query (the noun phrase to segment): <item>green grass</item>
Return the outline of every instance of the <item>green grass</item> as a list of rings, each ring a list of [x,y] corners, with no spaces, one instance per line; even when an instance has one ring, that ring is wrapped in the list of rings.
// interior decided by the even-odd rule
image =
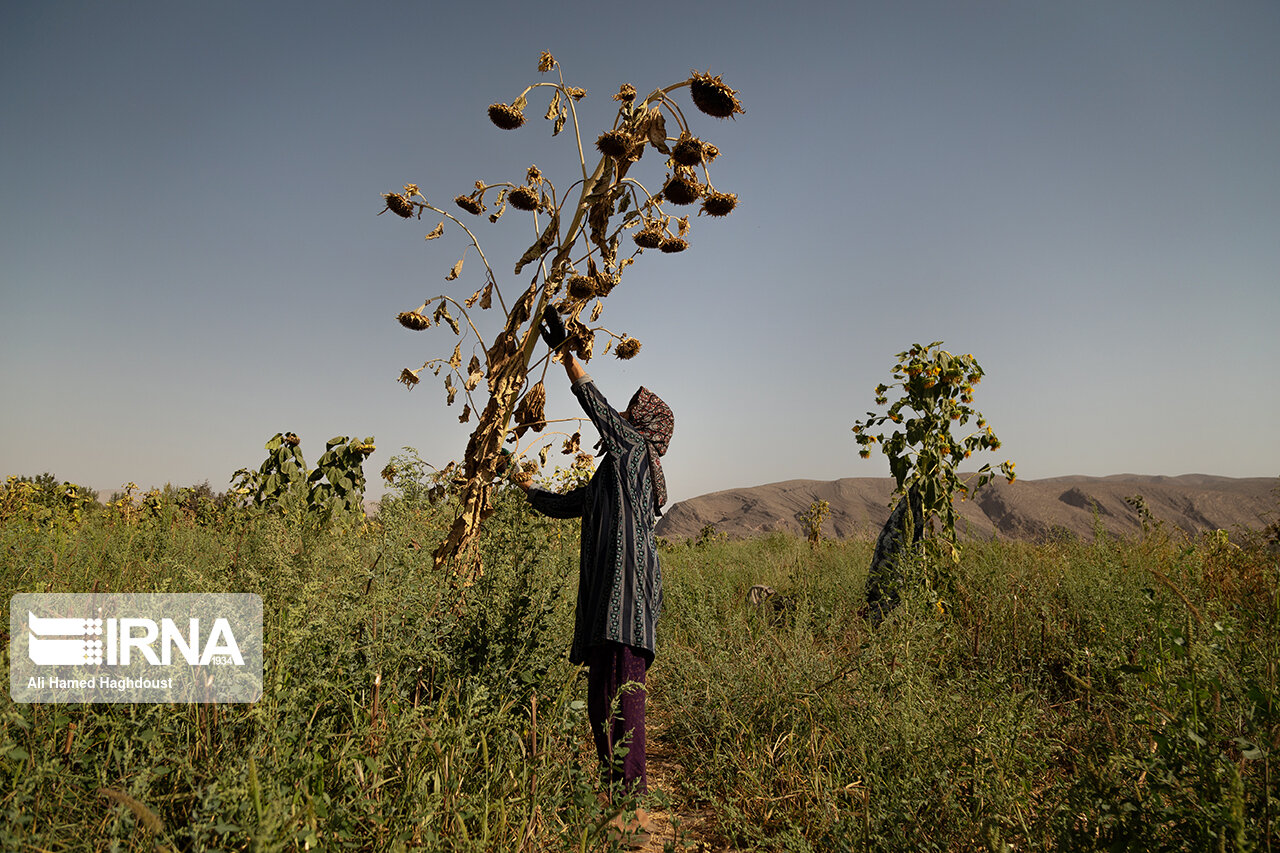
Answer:
[[[667,598],[650,686],[651,734],[680,767],[667,794],[674,811],[709,815],[702,840],[743,850],[1271,850],[1280,834],[1280,787],[1272,758],[1280,742],[1276,663],[1280,656],[1280,589],[1276,558],[1257,548],[1240,550],[1211,538],[1189,542],[1156,530],[1139,542],[973,543],[941,586],[942,605],[920,590],[875,631],[860,619],[870,542],[809,544],[791,537],[669,545],[662,554]],[[505,495],[479,549],[486,571],[476,585],[459,589],[430,563],[449,517],[424,496],[391,502],[373,523],[335,528],[245,509],[190,516],[171,500],[128,519],[116,510],[37,512],[17,501],[0,501],[0,574],[8,591],[255,591],[264,597],[265,696],[248,705],[4,705],[0,713],[0,848],[26,850],[295,850],[306,849],[553,850],[608,849],[584,707],[584,683],[564,659],[572,628],[577,548],[576,526],[534,517],[519,495]],[[753,608],[743,598],[757,582],[773,586],[786,606]]]

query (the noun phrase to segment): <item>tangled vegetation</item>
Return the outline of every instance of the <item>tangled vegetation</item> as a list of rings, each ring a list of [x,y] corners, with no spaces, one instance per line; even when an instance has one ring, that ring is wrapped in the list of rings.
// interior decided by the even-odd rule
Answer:
[[[943,613],[917,588],[877,630],[858,618],[872,543],[774,536],[739,543],[713,535],[663,546],[666,604],[649,682],[652,768],[674,831],[659,842],[668,849],[839,851],[862,850],[1261,850],[1280,833],[1280,787],[1272,759],[1280,745],[1280,566],[1262,538],[1237,544],[1218,533],[1186,539],[1152,520],[1142,538],[969,543],[956,566],[952,605]],[[477,544],[486,571],[466,588],[434,569],[433,549],[448,535],[460,498],[451,470],[431,471],[412,451],[393,459],[390,492],[376,517],[339,523],[207,495],[207,488],[166,489],[130,502],[44,505],[36,491],[12,479],[0,493],[0,574],[8,591],[253,591],[264,597],[265,693],[255,705],[5,705],[0,714],[0,848],[23,850],[610,850],[607,820],[627,803],[602,809],[580,678],[565,660],[572,621],[578,526],[531,514],[514,486],[495,490],[495,512]],[[778,591],[761,609],[743,601],[756,583]]]

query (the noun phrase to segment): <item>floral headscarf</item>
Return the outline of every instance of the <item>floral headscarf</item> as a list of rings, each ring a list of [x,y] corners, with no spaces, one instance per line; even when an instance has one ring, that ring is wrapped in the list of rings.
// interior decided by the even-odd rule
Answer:
[[[661,508],[667,501],[666,483],[659,458],[666,453],[674,428],[674,416],[670,407],[642,385],[633,396],[627,408],[626,413],[631,425],[638,431],[648,444],[657,509],[660,515]]]

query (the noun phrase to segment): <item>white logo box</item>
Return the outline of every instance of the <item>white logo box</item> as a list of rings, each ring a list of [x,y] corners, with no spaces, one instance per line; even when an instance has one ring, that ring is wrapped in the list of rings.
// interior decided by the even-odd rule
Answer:
[[[261,698],[263,678],[262,605],[260,595],[243,593],[20,593],[10,599],[10,697],[17,703],[251,703]]]

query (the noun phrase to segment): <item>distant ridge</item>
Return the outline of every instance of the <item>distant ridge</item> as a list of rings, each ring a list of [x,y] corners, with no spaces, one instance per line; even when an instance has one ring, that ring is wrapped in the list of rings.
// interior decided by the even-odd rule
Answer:
[[[1191,533],[1220,528],[1236,534],[1242,529],[1261,530],[1280,513],[1280,478],[1232,478],[1198,474],[1167,476],[1123,474],[1102,477],[1070,476],[1037,480],[1018,480],[1011,484],[999,479],[985,486],[972,501],[957,501],[958,531],[967,538],[1037,541],[1067,532],[1090,539],[1096,524],[1115,536],[1127,537],[1142,530],[1138,513],[1125,499],[1140,494],[1153,518]],[[831,508],[823,533],[834,538],[870,538],[877,533],[887,517],[894,484],[892,478],[848,478],[831,481],[794,480],[709,494],[674,504],[658,523],[657,533],[673,542],[695,537],[708,525],[732,538],[748,538],[779,531],[802,535],[800,517],[815,501],[826,500]]]

